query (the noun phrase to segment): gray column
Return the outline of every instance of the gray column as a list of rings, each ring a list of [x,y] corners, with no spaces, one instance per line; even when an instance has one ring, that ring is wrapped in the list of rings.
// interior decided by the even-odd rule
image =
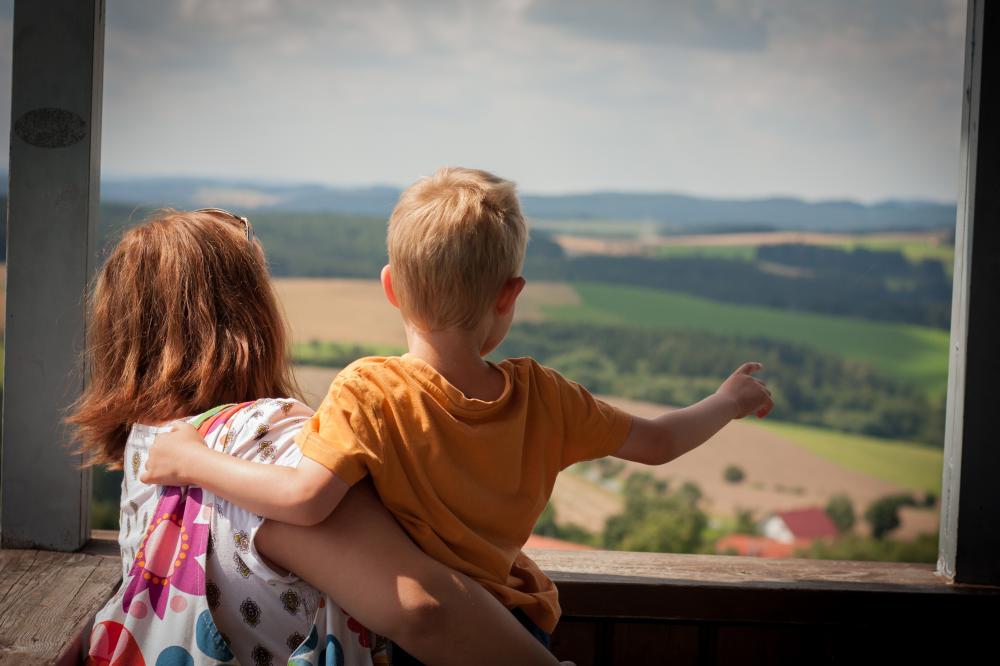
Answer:
[[[996,80],[1000,72],[1000,49],[991,40],[1000,38],[1000,5],[982,0],[970,0],[967,40],[957,229],[948,403],[942,496],[939,572],[960,583],[1000,584],[1000,379],[1000,174],[1000,105]]]
[[[4,548],[78,549],[89,536],[90,474],[80,468],[81,456],[71,454],[68,430],[62,421],[67,407],[78,397],[85,381],[78,355],[84,342],[85,289],[93,268],[96,219],[98,215],[104,21],[104,0],[18,0],[14,9],[13,64],[7,264],[8,271],[4,387],[0,536]]]

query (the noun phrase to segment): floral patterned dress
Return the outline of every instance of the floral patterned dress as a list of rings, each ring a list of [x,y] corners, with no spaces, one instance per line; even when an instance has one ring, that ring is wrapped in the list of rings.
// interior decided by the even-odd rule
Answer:
[[[93,637],[108,644],[106,658],[94,658],[104,647],[91,648],[91,663],[151,664],[170,663],[186,664],[219,663],[251,665],[290,664],[295,666],[385,663],[383,643],[317,590],[295,576],[276,573],[256,551],[255,536],[264,519],[196,487],[189,488],[186,498],[184,521],[164,508],[182,489],[153,486],[140,482],[139,476],[155,436],[169,428],[137,424],[133,427],[126,445],[119,534],[123,572],[122,591],[109,602],[115,613],[128,615],[131,621],[198,626],[183,628],[196,645],[170,647],[158,654],[148,654],[140,639],[134,648],[142,650],[144,659],[125,659],[125,641],[95,631]],[[265,399],[235,407],[208,427],[206,442],[210,447],[247,460],[295,467],[302,456],[293,439],[312,410],[290,399]],[[172,531],[183,545],[176,551],[154,547],[159,534]],[[206,603],[211,613],[193,618],[194,605]],[[170,577],[150,576],[150,572],[169,571]],[[177,560],[161,563],[153,560],[158,557]],[[205,650],[214,641],[218,648]],[[153,515],[159,503],[161,515]]]

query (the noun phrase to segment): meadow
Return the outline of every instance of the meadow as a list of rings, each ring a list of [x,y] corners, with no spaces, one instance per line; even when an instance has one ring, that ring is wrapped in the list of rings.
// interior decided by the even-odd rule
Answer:
[[[775,432],[807,450],[846,468],[855,470],[917,492],[931,492],[939,496],[942,479],[943,451],[915,443],[856,435],[796,424],[765,419],[758,422],[759,427]]]
[[[824,505],[831,495],[842,493],[850,497],[859,512],[880,496],[909,492],[940,492],[941,450],[831,432],[823,429],[750,418],[728,426],[705,445],[662,467],[652,468],[653,474],[676,487],[686,482],[696,483],[703,492],[711,515],[722,522],[731,521],[739,511],[750,511],[758,520],[771,511]],[[584,462],[558,477],[551,501],[560,524],[575,524],[593,533],[600,533],[607,519],[622,510],[621,472],[602,480],[596,470]],[[297,365],[294,372],[309,404],[317,406],[339,369]],[[894,536],[903,540],[936,531],[937,515],[933,510],[908,510],[902,513],[902,525]],[[605,396],[608,401],[642,417],[654,417],[670,409],[665,406]],[[745,471],[746,479],[736,484],[725,481],[724,469],[733,463]],[[630,463],[623,468],[624,473],[651,469]],[[837,449],[841,443],[849,455]]]
[[[929,259],[950,269],[951,249],[942,233],[829,234],[793,231],[752,231],[670,236],[657,224],[639,221],[581,220],[536,223],[526,266],[528,286],[518,304],[515,329],[523,347],[531,336],[553,335],[546,350],[588,377],[603,379],[621,395],[641,396],[642,381],[660,393],[652,400],[682,404],[717,385],[717,372],[692,369],[693,356],[713,355],[710,345],[722,345],[716,357],[742,355],[757,348],[771,350],[787,373],[801,366],[822,383],[805,393],[816,396],[819,389],[850,396],[859,412],[897,414],[891,406],[869,404],[881,380],[856,385],[849,379],[867,372],[837,366],[841,359],[918,388],[937,401],[946,387],[948,335],[939,312],[899,306],[908,299],[922,308],[926,294],[941,302],[940,282],[918,264]],[[848,494],[859,514],[874,500],[889,494],[935,492],[940,488],[941,450],[922,444],[849,434],[803,424],[832,421],[818,412],[798,422],[734,423],[705,446],[654,472],[673,487],[695,482],[704,494],[704,506],[715,525],[732,523],[741,512],[751,511],[758,519],[770,511],[824,505],[834,493]],[[277,291],[291,324],[297,360],[296,372],[309,403],[318,404],[336,370],[330,360],[349,361],[352,355],[399,352],[406,342],[398,312],[384,299],[376,274],[385,261],[384,220],[332,214],[255,214],[255,228],[267,251]],[[552,501],[560,522],[579,524],[596,533],[608,517],[622,510],[621,483],[640,466],[629,465],[610,479],[593,478],[593,470],[577,469],[559,479]],[[897,538],[908,539],[937,530],[936,511],[903,509]],[[643,343],[632,354],[647,359],[646,345],[660,355],[654,365],[609,367],[607,345]],[[646,415],[661,413],[667,407],[609,397]],[[747,472],[744,483],[726,482],[723,470],[734,463]],[[683,356],[688,370],[661,367],[670,349]],[[114,480],[99,484],[108,497],[107,520],[114,521]],[[761,284],[786,290],[769,302],[754,296]],[[918,405],[920,393],[913,389],[886,398]],[[816,266],[804,246],[833,249]],[[911,297],[888,292],[918,285]],[[602,345],[588,346],[593,335],[603,336]],[[111,239],[119,226],[110,225],[103,236]],[[740,292],[727,294],[728,285],[741,286]],[[865,256],[855,250],[885,252]],[[776,344],[809,347],[800,351]]]
[[[406,339],[399,313],[385,298],[378,279],[324,278],[302,278],[280,277],[274,279],[275,288],[291,325],[293,340],[299,342],[330,341],[396,349],[405,346]],[[519,300],[516,315],[516,322],[540,321],[546,318],[548,309],[552,307],[578,305],[581,301],[578,291],[568,284],[532,281]]]
[[[714,233],[660,234],[648,227],[626,222],[616,225],[609,221],[604,222],[587,224],[570,222],[564,226],[550,222],[534,226],[554,234],[558,242],[571,254],[585,250],[594,250],[601,254],[650,254],[662,256],[683,256],[694,254],[705,256],[727,256],[751,259],[755,256],[754,249],[766,245],[803,244],[852,250],[856,248],[883,251],[901,251],[909,261],[917,262],[927,258],[949,262],[953,260],[954,250],[948,239],[948,234],[937,231],[864,233],[836,233],[809,231],[757,231]]]
[[[907,324],[879,322],[763,307],[723,303],[693,296],[639,287],[629,287],[592,283],[573,284],[581,300],[579,305],[553,305],[545,307],[546,315],[556,321],[635,326],[667,330],[704,330],[719,334],[769,338],[806,345],[824,351],[867,362],[897,378],[914,382],[925,388],[929,394],[942,394],[947,387],[948,335],[946,331]]]
[[[953,269],[954,247],[940,241],[937,235],[846,235],[800,234],[792,237],[798,242],[839,248],[849,251],[858,248],[876,251],[898,251],[908,260],[915,263],[926,260],[933,260],[941,263],[950,276]],[[747,239],[742,243],[739,238],[726,237],[712,243],[697,241],[692,242],[645,245],[644,251],[659,257],[704,257],[754,261],[757,257],[757,247],[763,244],[763,238]],[[574,241],[566,239],[566,245],[573,246]]]

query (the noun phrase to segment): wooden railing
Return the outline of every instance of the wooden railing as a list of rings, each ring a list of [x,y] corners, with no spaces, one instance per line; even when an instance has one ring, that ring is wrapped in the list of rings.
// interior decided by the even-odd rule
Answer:
[[[558,584],[564,616],[553,637],[553,652],[582,666],[613,664],[723,665],[728,664],[858,664],[880,659],[885,663],[924,663],[932,657],[951,663],[973,663],[973,651],[990,651],[996,619],[1000,617],[1000,588],[950,584],[929,565],[801,560],[772,560],[741,557],[604,552],[531,551],[531,555]],[[82,637],[93,615],[110,596],[121,578],[116,544],[104,534],[81,553],[11,550],[0,551],[0,664],[77,664],[81,658]]]
[[[930,565],[869,562],[852,562],[642,553],[534,551],[530,554],[558,585],[564,616],[553,637],[553,652],[582,666],[598,664],[657,664],[686,665],[928,663],[933,658],[948,664],[988,663],[972,657],[977,651],[991,654],[995,624],[1000,617],[1000,587],[951,584]]]
[[[111,595],[121,579],[120,559],[85,552],[71,553],[31,550],[0,550],[0,664],[53,664],[67,665],[80,663],[82,652],[81,638],[88,628],[96,612]]]

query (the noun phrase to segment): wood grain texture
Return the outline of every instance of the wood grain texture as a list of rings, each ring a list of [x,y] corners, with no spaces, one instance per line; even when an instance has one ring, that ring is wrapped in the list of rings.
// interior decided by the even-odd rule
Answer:
[[[50,664],[59,662],[100,608],[110,597],[121,578],[120,564],[116,559],[80,553],[62,553],[28,550],[0,550],[0,664]],[[77,663],[79,657],[68,653],[63,663]]]
[[[594,666],[598,647],[598,623],[591,621],[584,621],[562,620],[552,636],[551,650],[562,660],[572,661],[577,666]]]
[[[618,664],[669,664],[673,666],[698,666],[701,633],[698,626],[691,624],[679,624],[622,622],[614,625],[613,663]]]
[[[692,585],[751,584],[769,587],[843,589],[852,587],[897,589],[901,587],[945,591],[946,580],[937,574],[932,565],[919,564],[799,559],[771,559],[751,557],[599,551],[576,552],[536,550],[529,553],[542,568],[561,580],[571,582],[578,579],[596,582],[630,580],[635,582],[660,583],[674,582]]]
[[[528,553],[557,584],[565,617],[577,619],[652,619],[668,621],[787,623],[812,624],[817,623],[876,622],[886,617],[920,618],[945,614],[949,621],[959,622],[985,615],[1000,616],[1000,588],[950,584],[929,565],[894,563],[825,561],[788,559],[774,560],[740,557],[590,551],[586,552],[532,551]]]

